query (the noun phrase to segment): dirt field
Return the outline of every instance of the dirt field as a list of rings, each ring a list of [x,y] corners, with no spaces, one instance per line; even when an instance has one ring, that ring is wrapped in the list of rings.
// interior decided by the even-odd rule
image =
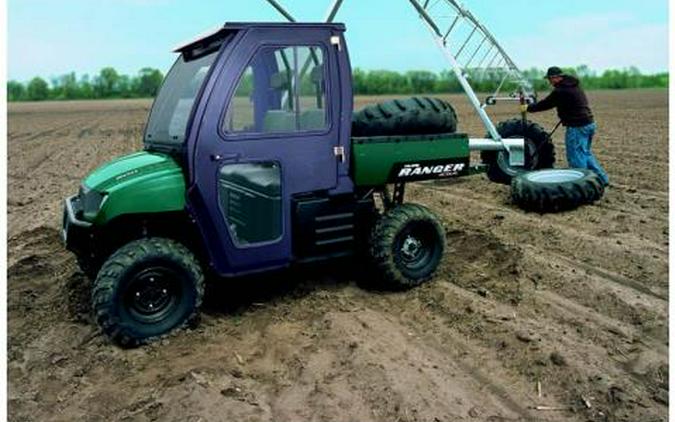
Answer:
[[[404,293],[380,293],[360,288],[350,264],[323,266],[272,274],[253,280],[228,280],[210,289],[200,325],[138,350],[123,350],[108,343],[89,317],[89,284],[76,267],[73,256],[62,248],[59,236],[62,198],[77,191],[79,179],[106,160],[139,148],[149,101],[131,101],[13,104],[9,106],[9,237],[9,413],[11,421],[55,420],[262,421],[666,421],[668,412],[668,103],[667,91],[592,92],[591,98],[600,129],[594,148],[612,178],[612,187],[600,203],[571,212],[545,216],[525,213],[509,204],[508,187],[492,184],[483,176],[411,186],[409,199],[428,205],[441,215],[447,227],[448,251],[438,275],[429,285]],[[461,95],[449,99],[459,108],[460,130],[482,137],[483,131]],[[532,116],[550,129],[556,121],[553,112]],[[565,163],[561,129],[555,136],[560,165]],[[493,113],[496,121],[509,117],[516,111],[510,107]],[[359,98],[359,106],[375,99]]]

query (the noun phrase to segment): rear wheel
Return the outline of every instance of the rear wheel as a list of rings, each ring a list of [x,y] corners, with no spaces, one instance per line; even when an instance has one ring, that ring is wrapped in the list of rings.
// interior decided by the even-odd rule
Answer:
[[[529,121],[524,122],[520,119],[511,119],[497,124],[497,130],[502,138],[525,138],[525,167],[515,167],[510,165],[507,151],[482,151],[481,156],[482,161],[488,166],[487,173],[489,179],[495,183],[510,184],[513,178],[521,173],[534,170],[552,168],[555,162],[555,151],[550,135],[544,128],[537,124]]]
[[[377,272],[378,284],[382,287],[393,289],[405,289],[419,285],[430,279],[437,268],[442,257],[445,246],[445,237],[443,228],[437,217],[428,209],[420,205],[408,203],[396,207],[386,212],[375,225],[371,237],[371,256]]]
[[[586,169],[549,169],[520,174],[512,180],[512,200],[523,209],[542,213],[555,212],[572,209],[581,205],[593,203],[601,198],[604,193],[603,183],[595,173]]]
[[[172,240],[160,238],[150,238],[134,241],[117,250],[103,265],[94,284],[92,295],[92,306],[96,320],[106,334],[121,346],[132,347],[147,342],[183,325],[195,315],[202,301],[204,278],[196,259],[190,251],[182,245]]]

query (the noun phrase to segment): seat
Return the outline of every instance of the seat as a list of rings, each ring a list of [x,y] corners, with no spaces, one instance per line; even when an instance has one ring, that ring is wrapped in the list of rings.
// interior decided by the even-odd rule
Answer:
[[[311,109],[305,111],[301,113],[299,121],[300,130],[317,130],[322,129],[326,127],[325,116],[325,110],[321,109]]]
[[[296,130],[295,119],[295,115],[293,112],[289,112],[282,110],[268,110],[265,114],[263,124],[263,128],[265,133],[276,132],[291,132]]]

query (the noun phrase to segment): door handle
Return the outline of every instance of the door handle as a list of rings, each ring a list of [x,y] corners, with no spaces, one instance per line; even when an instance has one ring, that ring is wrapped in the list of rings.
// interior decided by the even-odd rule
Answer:
[[[239,156],[239,154],[211,154],[210,157],[211,161],[223,161],[237,159]]]

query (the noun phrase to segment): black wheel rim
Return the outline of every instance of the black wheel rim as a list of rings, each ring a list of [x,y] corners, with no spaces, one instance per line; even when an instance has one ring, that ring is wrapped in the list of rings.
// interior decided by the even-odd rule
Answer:
[[[181,293],[179,277],[172,270],[162,267],[151,267],[140,271],[131,278],[124,296],[124,302],[130,316],[139,322],[149,324],[163,320],[173,313],[178,307],[180,300]]]
[[[435,248],[436,244],[433,227],[424,222],[413,222],[397,236],[395,244],[395,254],[397,263],[401,266],[401,269],[411,272],[419,271],[428,265],[433,258]]]

